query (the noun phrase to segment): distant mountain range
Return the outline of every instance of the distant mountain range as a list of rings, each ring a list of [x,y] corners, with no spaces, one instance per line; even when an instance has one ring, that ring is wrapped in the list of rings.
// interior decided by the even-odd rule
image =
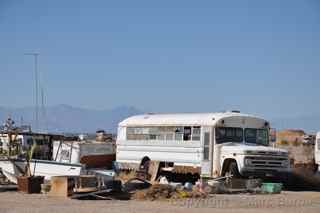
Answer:
[[[122,106],[107,110],[97,110],[80,108],[62,104],[45,108],[45,112],[39,109],[39,123],[40,131],[44,131],[60,133],[62,132],[67,133],[92,133],[99,129],[105,129],[107,132],[116,133],[118,123],[122,120],[130,116],[143,113],[143,112],[133,107],[126,106]],[[30,124],[34,129],[36,125],[34,117],[35,111],[35,107],[12,108],[4,107],[0,107],[0,122],[4,122],[7,117],[10,116],[14,119],[17,125],[26,124],[24,125]]]
[[[122,120],[130,116],[144,113],[144,112],[134,107],[128,106],[122,106],[107,110],[97,110],[81,108],[62,104],[57,106],[46,107],[45,116],[43,114],[43,110],[39,112],[40,117],[39,122],[40,130],[44,131],[62,133],[92,133],[99,129],[103,129],[109,132],[116,133],[118,123]],[[271,119],[272,126],[278,129],[302,129],[309,133],[313,133],[320,130],[320,115],[305,115],[307,116],[277,118]],[[0,122],[3,122],[9,115],[15,120],[17,125],[24,124],[31,124],[32,127],[35,127],[34,114],[35,108],[33,107],[13,108],[5,107],[0,107]]]

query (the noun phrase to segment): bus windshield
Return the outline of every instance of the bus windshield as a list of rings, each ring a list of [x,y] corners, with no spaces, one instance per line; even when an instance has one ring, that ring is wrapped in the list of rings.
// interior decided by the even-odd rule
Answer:
[[[260,144],[258,145],[263,145],[267,146],[269,141],[268,133],[267,129],[262,129],[246,128],[245,131],[245,142],[249,143]]]
[[[224,127],[217,127],[215,133],[216,139],[216,143],[220,143],[231,142],[243,142],[243,130],[242,128]]]

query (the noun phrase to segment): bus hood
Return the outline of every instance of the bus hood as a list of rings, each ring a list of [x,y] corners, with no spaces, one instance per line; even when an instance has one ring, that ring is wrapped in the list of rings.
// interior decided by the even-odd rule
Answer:
[[[242,154],[253,155],[288,155],[288,151],[284,149],[276,148],[265,146],[250,144],[229,143],[228,143],[227,144],[223,144],[221,148],[221,152],[226,153]]]

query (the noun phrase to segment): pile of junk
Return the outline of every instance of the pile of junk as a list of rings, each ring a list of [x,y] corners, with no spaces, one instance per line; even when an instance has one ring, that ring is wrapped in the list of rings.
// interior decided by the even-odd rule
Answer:
[[[45,194],[49,197],[68,197],[73,199],[86,200],[127,200],[131,199],[140,200],[163,200],[172,199],[195,198],[203,199],[213,194],[224,194],[247,193],[257,194],[274,193],[280,193],[282,189],[282,183],[266,183],[259,179],[237,179],[232,177],[232,175],[211,179],[204,179],[200,178],[196,181],[186,180],[182,182],[173,182],[171,177],[167,177],[163,175],[157,170],[149,168],[145,170],[142,165],[137,171],[124,171],[117,168],[116,163],[113,163],[113,168],[109,170],[105,169],[96,169],[86,170],[86,174],[74,175],[59,175],[48,178],[36,175],[31,175],[24,178],[19,176],[16,187],[9,185],[2,185],[0,189],[14,189],[26,193],[41,193]]]
[[[263,194],[270,194],[281,193],[282,187],[282,183],[268,183],[264,182],[260,179],[237,179],[232,177],[232,175],[211,179],[200,179],[194,182],[188,181],[180,182],[168,181],[172,179],[161,175],[159,171],[150,169],[146,170],[142,167],[135,171],[126,171],[118,170],[116,164],[112,170],[96,171],[91,174],[76,176],[62,176],[52,177],[50,183],[41,185],[41,192],[53,196],[58,196],[69,197],[73,199],[86,200],[127,200],[131,199],[140,200],[163,200],[172,199],[195,198],[203,199],[213,194],[233,194],[240,193]]]

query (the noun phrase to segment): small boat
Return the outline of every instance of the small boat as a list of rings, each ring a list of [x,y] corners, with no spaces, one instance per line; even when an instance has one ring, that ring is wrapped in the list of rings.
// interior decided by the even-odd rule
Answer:
[[[40,176],[44,176],[45,180],[50,180],[54,176],[77,176],[88,173],[89,171],[95,173],[96,168],[103,171],[106,169],[110,169],[115,158],[115,148],[113,143],[105,143],[90,141],[53,141],[53,150],[51,160],[35,159],[30,159],[30,171],[31,175]],[[27,163],[25,159],[14,158],[16,159],[0,159],[0,167],[4,176],[11,182],[17,184],[17,177],[24,174]]]
[[[76,176],[80,175],[84,165],[78,164],[64,163],[53,161],[48,160],[44,160],[32,159],[30,162],[31,175],[40,176],[44,176],[46,180],[50,180],[54,176]],[[11,182],[17,184],[17,177],[23,175],[27,162],[21,159],[12,159],[8,160],[2,159],[0,161],[0,167],[4,176]]]
[[[33,156],[29,163],[29,169],[28,174],[39,176],[44,176],[45,180],[49,180],[54,176],[77,176],[88,173],[96,173],[93,171],[100,171],[101,175],[103,175],[102,171],[106,171],[112,167],[112,163],[115,159],[116,150],[115,143],[112,143],[112,137],[103,131],[97,131],[96,140],[89,140],[79,137],[78,139],[66,140],[66,137],[54,137],[50,135],[35,133],[23,133],[31,136],[31,143],[27,140],[19,145],[22,147],[28,147],[32,149],[31,145],[35,145],[31,155]],[[27,163],[25,156],[20,154],[13,157],[0,158],[0,168],[4,176],[13,183],[17,183],[17,177],[25,174]],[[35,139],[38,135],[41,139]],[[32,143],[36,140],[36,144]]]

